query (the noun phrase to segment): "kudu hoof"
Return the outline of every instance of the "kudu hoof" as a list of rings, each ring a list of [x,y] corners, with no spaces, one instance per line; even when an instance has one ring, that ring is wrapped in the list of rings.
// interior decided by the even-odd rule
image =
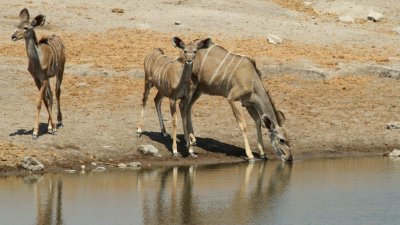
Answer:
[[[253,158],[248,159],[248,161],[251,165],[251,163],[255,163],[257,160],[257,159],[253,157]]]
[[[198,156],[194,153],[189,153],[189,157],[193,158],[197,158]]]
[[[137,138],[140,138],[142,136],[142,132],[137,131],[136,134]]]
[[[57,126],[57,128],[64,127],[63,123],[61,122],[57,122],[56,128]]]
[[[164,140],[168,139],[169,137],[170,136],[166,133],[162,133],[162,136]]]
[[[172,157],[175,158],[179,158],[183,156],[178,152],[174,153],[172,153]]]
[[[37,140],[38,139],[38,135],[37,134],[33,134],[32,136],[32,140]]]

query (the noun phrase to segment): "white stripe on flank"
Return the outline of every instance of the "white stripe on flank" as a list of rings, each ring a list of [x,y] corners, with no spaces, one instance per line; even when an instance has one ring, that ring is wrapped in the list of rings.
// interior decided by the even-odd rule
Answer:
[[[236,57],[237,56],[233,54],[232,60],[230,62],[226,68],[221,80],[220,86],[219,86],[220,88],[223,84],[224,79],[231,65],[235,59]]]
[[[150,74],[152,73],[151,68],[151,66],[154,62],[154,58],[153,56],[155,52],[152,52],[149,56],[148,60],[149,60],[148,64],[145,65],[147,65],[147,69]],[[146,70],[146,67],[145,68]]]
[[[230,81],[235,71],[241,62],[243,58],[244,57],[240,57],[240,59],[237,64],[234,68],[232,72],[231,71],[231,75],[227,83],[228,86],[230,83]]]
[[[217,75],[221,67],[225,62],[227,58],[230,54],[228,51],[218,67],[215,71],[209,82],[210,85],[212,82],[213,82]]]
[[[201,76],[201,74],[203,67],[205,61],[209,53],[213,47],[217,46],[218,45],[214,45],[208,48],[206,53],[201,64],[199,72],[199,76]]]
[[[158,62],[159,58],[163,56],[164,55],[159,55],[154,62],[154,63],[152,67],[151,69],[150,67],[150,71],[153,72],[155,66],[157,66],[157,62]],[[157,75],[155,73],[156,71],[154,71],[153,76]],[[158,68],[158,67],[155,69],[157,70]]]
[[[161,69],[159,72],[157,78],[158,76],[157,82],[159,86],[161,86],[161,82],[162,80],[161,76],[163,71],[164,71],[164,67],[170,62],[168,61],[167,61],[160,67]]]
[[[173,61],[175,60],[169,60],[166,64],[166,65],[163,71],[164,71],[162,77],[163,81],[162,84],[163,82],[163,87],[166,88],[167,88],[167,85],[165,84],[168,84],[167,80],[165,76],[165,75],[168,70],[168,65]]]

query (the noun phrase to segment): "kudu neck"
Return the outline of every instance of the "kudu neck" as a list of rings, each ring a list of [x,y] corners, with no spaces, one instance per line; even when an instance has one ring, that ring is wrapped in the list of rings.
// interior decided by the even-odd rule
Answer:
[[[24,38],[25,38],[26,48],[27,54],[29,59],[32,60],[39,60],[38,47],[39,44],[34,30],[28,30],[26,34]]]
[[[274,103],[270,97],[268,92],[264,87],[261,82],[261,78],[260,77],[258,81],[254,80],[253,83],[253,93],[251,99],[251,100],[255,105],[261,117],[265,115],[275,127],[280,125],[277,116],[277,111],[275,107]]]
[[[187,87],[189,86],[190,81],[192,73],[193,67],[193,62],[189,62],[185,61],[182,73],[182,75],[178,84],[177,90],[183,90]]]

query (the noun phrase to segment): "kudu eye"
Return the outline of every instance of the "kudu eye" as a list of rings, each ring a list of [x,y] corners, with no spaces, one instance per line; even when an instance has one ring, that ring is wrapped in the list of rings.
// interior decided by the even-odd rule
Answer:
[[[280,144],[285,144],[286,140],[285,142],[285,139],[280,138],[279,140]]]

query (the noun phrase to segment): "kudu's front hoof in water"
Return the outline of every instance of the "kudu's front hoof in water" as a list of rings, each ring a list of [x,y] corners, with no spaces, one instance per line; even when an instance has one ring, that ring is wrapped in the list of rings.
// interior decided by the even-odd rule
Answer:
[[[254,163],[257,161],[259,161],[259,159],[253,157],[253,158],[248,159],[249,164]]]

